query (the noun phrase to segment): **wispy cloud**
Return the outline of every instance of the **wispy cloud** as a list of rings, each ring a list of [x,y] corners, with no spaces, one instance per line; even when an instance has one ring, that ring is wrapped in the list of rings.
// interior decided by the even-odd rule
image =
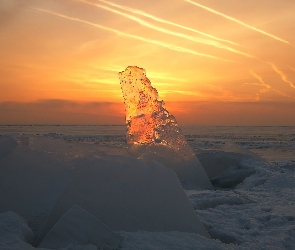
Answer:
[[[156,40],[146,38],[139,36],[133,35],[119,31],[120,30],[113,29],[108,27],[83,20],[78,18],[72,17],[56,12],[38,8],[32,8],[33,10],[50,14],[59,17],[69,20],[78,22],[82,23],[102,29],[108,31],[115,33],[120,36],[131,38],[145,42],[161,46],[171,50],[190,54],[209,58],[214,59],[225,61],[227,61],[227,60],[211,55],[203,53],[200,53],[193,50],[178,46],[166,43]]]
[[[289,66],[288,67],[295,72],[295,69],[293,67]]]
[[[262,34],[272,38],[278,41],[294,46],[294,45],[287,41],[274,35],[264,31],[252,26],[245,23],[237,19],[222,13],[217,11],[213,9],[200,4],[190,0],[183,0],[190,3],[194,5],[204,9],[212,13],[216,14],[234,22],[235,22],[243,26],[258,32]]]
[[[243,83],[246,85],[251,85],[264,87],[260,90],[260,93],[264,93],[269,91],[270,90],[271,90],[277,93],[282,96],[290,98],[295,99],[295,97],[293,97],[283,92],[277,90],[272,87],[268,84],[265,83],[262,77],[258,75],[251,70],[250,71],[251,75],[257,79],[260,83]],[[258,101],[260,100],[259,93],[256,100]]]
[[[272,63],[269,63],[273,69],[281,78],[284,82],[288,83],[290,87],[295,89],[295,86],[292,82],[288,80],[286,75],[280,70]]]
[[[198,97],[202,97],[204,95],[201,92],[197,91],[193,91],[177,90],[166,90],[162,92],[166,94],[169,93],[173,93],[192,96]]]
[[[81,2],[112,12],[130,19],[134,21],[135,21],[141,25],[158,31],[167,34],[182,38],[190,41],[216,47],[222,49],[223,49],[245,56],[245,57],[257,59],[258,58],[254,56],[244,52],[237,50],[226,45],[225,45],[213,40],[198,38],[182,33],[176,32],[157,26],[154,25],[144,20],[137,17],[117,10],[103,5],[87,1],[88,0],[78,0]]]
[[[264,82],[262,77],[257,75],[258,74],[255,74],[251,69],[250,71],[251,75],[253,76],[258,80],[259,80],[260,83],[256,83],[255,85],[260,86],[262,86],[266,88],[267,89],[272,89],[272,87]]]
[[[241,45],[236,43],[229,40],[223,39],[217,37],[200,31],[195,29],[190,28],[186,26],[181,25],[155,16],[147,13],[143,11],[129,7],[121,5],[109,1],[101,0],[97,0],[99,1],[114,7],[116,7],[123,10],[149,18],[155,21],[163,23],[176,27],[202,35],[219,41],[229,43],[235,45],[241,46]]]

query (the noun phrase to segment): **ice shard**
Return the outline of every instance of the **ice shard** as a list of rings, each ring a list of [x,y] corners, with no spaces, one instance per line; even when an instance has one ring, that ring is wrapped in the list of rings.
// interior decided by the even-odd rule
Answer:
[[[174,116],[172,115],[163,107],[164,103],[158,100],[158,93],[156,89],[151,86],[150,80],[146,77],[145,70],[136,66],[128,66],[125,71],[119,73],[119,77],[125,105],[127,132],[126,136],[129,153],[133,156],[140,158],[146,161],[156,161],[174,170],[182,184],[186,188],[191,188],[206,189],[212,187],[210,181],[197,157],[186,141],[185,137],[180,129]]]

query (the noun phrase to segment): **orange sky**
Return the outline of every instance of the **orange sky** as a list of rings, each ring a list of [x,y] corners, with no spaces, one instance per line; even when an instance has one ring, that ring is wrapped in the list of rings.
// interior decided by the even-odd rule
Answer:
[[[146,69],[147,76],[158,91],[160,98],[165,101],[167,109],[174,115],[180,124],[215,125],[295,125],[295,2],[291,0],[274,1],[264,0],[229,0],[225,1],[207,0],[153,0],[147,1],[125,0],[63,0],[0,0],[0,124],[34,123],[43,124],[124,124],[124,105],[117,73],[130,65],[135,65]]]

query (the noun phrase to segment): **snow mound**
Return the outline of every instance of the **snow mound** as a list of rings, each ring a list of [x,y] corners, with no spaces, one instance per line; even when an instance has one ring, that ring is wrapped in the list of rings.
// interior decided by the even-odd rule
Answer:
[[[285,192],[287,190],[291,190],[295,189],[294,173],[294,169],[290,168],[285,168],[274,165],[255,164],[255,174],[252,175],[246,178],[243,182],[239,184],[236,188],[241,189],[250,189],[254,188],[257,189],[264,188],[268,190],[281,190]]]
[[[255,201],[252,203],[236,205],[222,205],[205,210],[197,210],[197,214],[203,222],[212,238],[217,239],[226,244],[235,244],[237,249],[293,249],[295,242],[295,228],[294,224],[295,216],[284,214],[284,211],[275,211],[271,208],[261,204],[257,204],[261,199],[265,199],[267,203],[274,205],[272,194],[263,197],[260,192],[251,197]],[[289,206],[288,211],[292,211],[291,206]]]
[[[195,209],[204,210],[210,208],[214,208],[220,205],[238,205],[250,203],[252,201],[246,195],[234,190],[232,191],[226,191],[216,190],[211,192],[207,191],[199,191],[187,192],[188,197],[194,208]]]
[[[256,154],[246,149],[239,146],[232,142],[227,142],[221,149],[225,151],[199,151],[197,154],[199,158],[213,185],[218,188],[233,188],[243,183],[245,179],[255,173],[259,173],[260,169],[259,166],[265,166],[269,164],[266,161]]]
[[[78,206],[74,205],[67,211],[47,234],[39,246],[45,248],[57,248],[66,247],[70,245],[86,245],[91,244],[95,246],[99,249],[114,249],[118,248],[122,241],[122,237],[112,231],[96,218]]]
[[[233,153],[226,152],[220,151],[215,151],[205,150],[197,153],[197,156],[204,168],[209,178],[212,179],[220,175],[227,169],[232,166],[239,166],[241,161],[241,159],[237,154]]]
[[[253,152],[249,150],[239,146],[233,142],[227,141],[221,148],[221,150],[226,152],[237,153],[242,155],[247,156],[247,158],[255,160],[255,161],[266,162],[266,160],[265,160]]]
[[[156,89],[151,86],[151,83],[145,74],[145,70],[134,66],[128,66],[125,71],[119,73],[120,82],[124,100],[125,106],[127,130],[126,136],[128,148],[131,155],[149,162],[154,160],[174,170],[184,187],[189,188],[208,189],[212,188],[211,184],[201,164],[187,142],[181,130],[178,126],[175,117],[168,112],[163,106],[163,101],[158,101],[158,93]]]
[[[26,222],[20,216],[13,212],[9,211],[10,212],[0,213],[0,249],[7,250],[30,250],[34,248],[28,243],[32,242],[34,236],[32,231],[28,226]]]
[[[244,165],[240,164],[242,165],[235,166],[231,166],[223,172],[220,175],[213,179],[211,181],[214,186],[225,188],[233,188],[244,181],[246,178],[250,176],[256,172],[254,166]]]

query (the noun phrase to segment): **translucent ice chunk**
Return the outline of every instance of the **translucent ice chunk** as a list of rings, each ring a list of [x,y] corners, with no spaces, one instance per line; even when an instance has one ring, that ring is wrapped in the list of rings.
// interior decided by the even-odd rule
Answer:
[[[173,231],[197,233],[206,237],[210,237],[202,223],[198,219],[185,193],[182,188],[176,175],[172,170],[162,166],[162,164],[153,162],[148,164],[139,159],[115,155],[101,154],[101,155],[81,157],[73,161],[73,177],[71,181],[64,190],[53,208],[45,226],[37,239],[41,240],[54,226],[63,215],[75,204],[84,209],[98,219],[113,231],[137,231],[162,232]]]
[[[125,106],[127,130],[127,143],[130,155],[149,161],[156,161],[161,163],[165,166],[173,169],[182,183],[187,188],[210,188],[211,184],[202,166],[196,157],[193,151],[187,143],[185,138],[181,130],[178,126],[175,117],[168,112],[163,106],[163,101],[158,101],[158,91],[150,85],[152,84],[146,76],[144,69],[134,66],[128,66],[125,71],[119,73],[121,87],[123,94]]]
[[[59,220],[54,226],[47,234],[39,246],[39,248],[46,248],[55,249],[65,247],[69,245],[87,245],[91,244],[95,245],[99,249],[118,249],[122,241],[122,237],[108,228],[108,227],[95,217],[77,205],[73,205]]]

